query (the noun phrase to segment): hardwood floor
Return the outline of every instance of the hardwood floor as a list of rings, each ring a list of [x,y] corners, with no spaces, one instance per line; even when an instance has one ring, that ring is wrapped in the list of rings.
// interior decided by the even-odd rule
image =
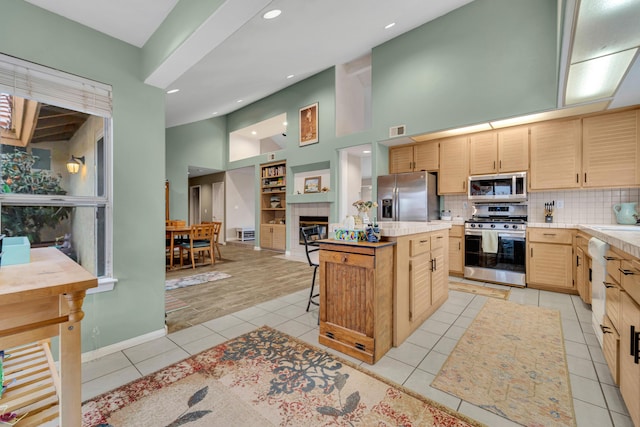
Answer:
[[[281,253],[267,250],[255,251],[252,246],[229,244],[221,247],[223,260],[217,259],[215,264],[192,268],[188,268],[167,272],[166,279],[172,279],[212,271],[219,271],[232,275],[229,278],[168,291],[171,295],[188,303],[189,307],[169,313],[165,319],[170,333],[226,315],[284,295],[304,289],[309,289],[313,270],[307,263],[283,259]]]

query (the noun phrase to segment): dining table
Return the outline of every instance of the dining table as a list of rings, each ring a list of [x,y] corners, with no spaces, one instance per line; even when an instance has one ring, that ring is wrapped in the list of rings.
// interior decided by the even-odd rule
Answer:
[[[169,255],[170,253],[169,269],[174,269],[174,254],[176,238],[184,238],[188,237],[190,233],[191,227],[186,225],[179,225],[177,226],[173,225],[171,226],[166,226],[166,234],[165,232],[166,239],[169,239]]]

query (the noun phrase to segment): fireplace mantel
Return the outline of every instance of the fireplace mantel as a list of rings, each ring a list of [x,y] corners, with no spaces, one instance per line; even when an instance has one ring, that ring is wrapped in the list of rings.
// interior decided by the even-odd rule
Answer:
[[[315,203],[335,203],[335,193],[331,191],[328,192],[326,192],[307,194],[298,194],[288,195],[286,200],[287,204],[292,204]]]

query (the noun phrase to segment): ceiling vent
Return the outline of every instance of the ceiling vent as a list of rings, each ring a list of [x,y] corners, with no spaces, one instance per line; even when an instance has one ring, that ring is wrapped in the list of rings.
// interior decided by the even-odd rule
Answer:
[[[399,126],[394,126],[389,128],[389,137],[395,137],[402,136],[406,135],[406,126],[404,125],[397,125]]]

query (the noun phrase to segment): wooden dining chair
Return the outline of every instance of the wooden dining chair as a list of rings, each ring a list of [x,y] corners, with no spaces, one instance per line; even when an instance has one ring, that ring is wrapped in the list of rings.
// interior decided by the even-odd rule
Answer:
[[[190,226],[190,233],[188,241],[184,242],[180,244],[180,265],[183,266],[184,255],[184,251],[188,251],[191,259],[192,268],[195,268],[195,255],[207,251],[211,260],[211,264],[215,264],[214,243],[214,236],[213,231],[215,227],[211,224],[199,224]],[[204,266],[204,259],[202,263]]]
[[[219,239],[222,223],[222,222],[213,221],[212,223],[214,227],[214,250],[217,251],[220,260],[222,260],[222,257],[221,252],[219,246]]]

